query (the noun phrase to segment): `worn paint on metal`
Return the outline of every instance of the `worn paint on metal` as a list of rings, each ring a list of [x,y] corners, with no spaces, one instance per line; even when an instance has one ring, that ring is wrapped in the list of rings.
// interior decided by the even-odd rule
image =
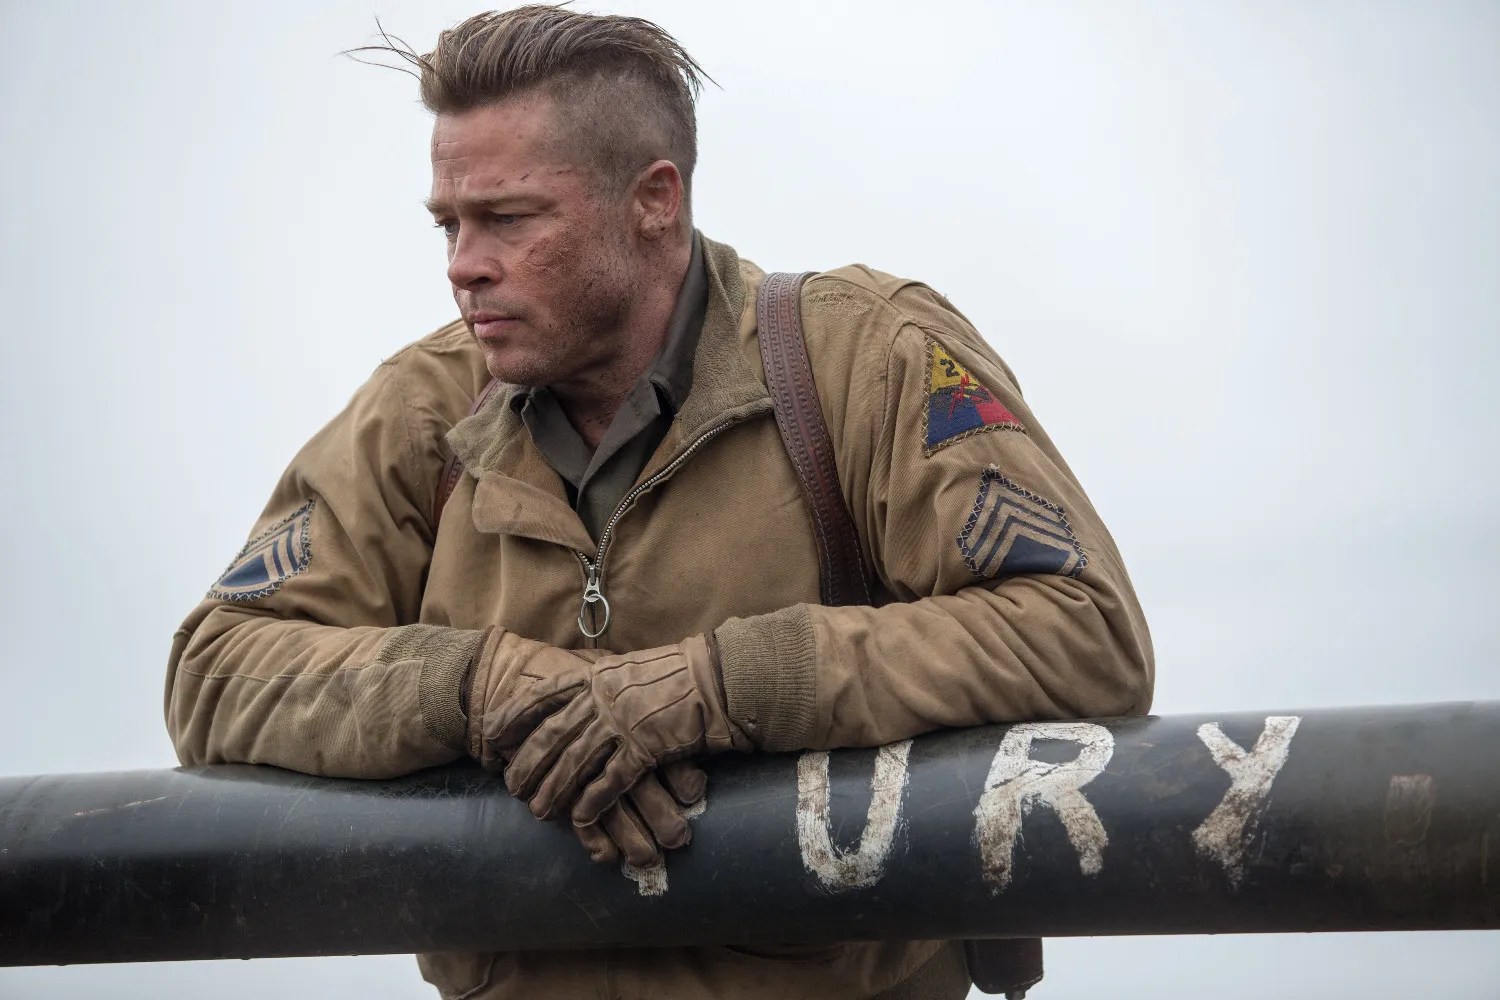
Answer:
[[[1098,875],[1109,838],[1096,811],[1080,790],[1105,770],[1114,752],[1114,738],[1106,728],[1088,722],[1020,724],[1009,728],[990,767],[982,796],[973,813],[976,821],[975,838],[979,846],[984,876],[993,894],[1001,893],[1012,881],[1015,848],[1021,837],[1025,817],[1038,805],[1052,810],[1062,823],[1069,840],[1078,854],[1080,871],[1085,875]],[[1035,740],[1067,741],[1077,744],[1080,752],[1074,760],[1056,765],[1029,757]]]
[[[1217,806],[1191,834],[1196,850],[1222,866],[1232,886],[1238,888],[1244,877],[1245,854],[1267,804],[1274,779],[1286,762],[1291,742],[1301,721],[1301,716],[1272,716],[1266,718],[1263,729],[1252,750],[1246,751],[1223,733],[1218,723],[1206,723],[1198,727],[1197,734],[1216,762],[1230,777],[1231,785]]]
[[[661,859],[647,866],[638,867],[627,862],[621,862],[621,873],[636,884],[640,896],[660,896],[665,894],[668,888],[668,878],[665,860]]]
[[[132,809],[167,800],[170,796],[159,796],[152,798],[132,801],[113,806],[104,807],[76,812],[72,815],[76,818],[101,815]]]
[[[1435,781],[1430,774],[1395,774],[1389,778],[1384,814],[1384,827],[1388,841],[1398,846],[1416,847],[1426,839],[1436,799]]]
[[[828,889],[839,891],[873,885],[882,875],[898,830],[902,795],[908,779],[908,758],[913,740],[908,739],[879,748],[874,765],[871,802],[858,846],[849,852],[833,845],[830,812],[829,752],[816,750],[804,753],[798,761],[796,823],[802,863]]]

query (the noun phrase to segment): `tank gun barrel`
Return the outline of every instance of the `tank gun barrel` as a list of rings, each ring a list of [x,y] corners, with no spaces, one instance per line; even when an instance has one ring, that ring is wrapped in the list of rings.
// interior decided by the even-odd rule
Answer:
[[[389,781],[326,780],[267,767],[235,766],[0,779],[0,965],[18,965],[478,950],[894,939],[1486,928],[1500,927],[1500,702],[1031,723],[939,732],[876,750],[715,757],[693,843],[646,871],[593,864],[562,825],[538,822],[493,776],[465,766]]]

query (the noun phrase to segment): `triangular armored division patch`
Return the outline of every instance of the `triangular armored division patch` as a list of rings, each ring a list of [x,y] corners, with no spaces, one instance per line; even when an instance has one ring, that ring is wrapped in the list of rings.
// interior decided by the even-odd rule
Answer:
[[[926,382],[927,404],[924,416],[924,453],[929,456],[939,449],[971,435],[990,430],[1024,431],[1024,425],[983,384],[936,342],[929,340]]]
[[[211,599],[240,602],[258,599],[272,594],[288,579],[303,572],[311,560],[310,533],[311,516],[316,500],[309,500],[294,513],[255,537],[239,553],[208,594]]]

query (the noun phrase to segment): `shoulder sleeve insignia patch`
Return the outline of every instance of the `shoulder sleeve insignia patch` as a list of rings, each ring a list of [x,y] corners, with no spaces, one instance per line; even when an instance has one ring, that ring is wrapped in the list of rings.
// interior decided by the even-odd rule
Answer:
[[[310,523],[316,500],[309,500],[294,513],[251,540],[240,552],[208,593],[209,598],[227,601],[244,602],[266,597],[278,590],[286,580],[303,572],[311,562]]]
[[[993,467],[983,472],[977,497],[971,512],[956,542],[966,565],[975,576],[984,579],[1023,574],[1046,574],[1078,577],[1087,563],[1087,558],[1068,522],[1063,509],[1013,482]]]
[[[1024,426],[985,386],[935,341],[929,340],[926,379],[927,404],[924,413],[924,454],[929,457],[941,448],[975,434],[991,430],[1024,431]]]

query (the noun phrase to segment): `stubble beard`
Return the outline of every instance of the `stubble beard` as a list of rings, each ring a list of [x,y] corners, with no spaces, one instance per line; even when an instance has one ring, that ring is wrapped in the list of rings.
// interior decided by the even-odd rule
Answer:
[[[626,324],[631,311],[633,291],[632,269],[621,255],[612,255],[581,275],[558,297],[553,319],[543,327],[533,327],[528,336],[530,349],[519,353],[507,361],[486,350],[486,361],[492,375],[510,383],[527,387],[551,386],[571,382],[605,369],[625,350]]]

